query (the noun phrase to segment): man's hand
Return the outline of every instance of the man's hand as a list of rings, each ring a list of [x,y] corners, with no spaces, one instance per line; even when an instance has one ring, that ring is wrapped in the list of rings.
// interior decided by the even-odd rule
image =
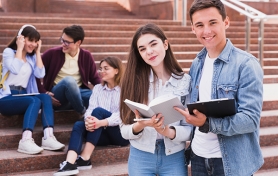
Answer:
[[[188,109],[183,110],[177,107],[174,108],[174,109],[181,113],[185,118],[186,122],[195,126],[199,126],[198,127],[202,126],[205,123],[207,116],[195,109],[193,111],[194,115],[190,115]]]
[[[57,107],[62,105],[61,104],[59,101],[59,99],[58,101],[55,97],[54,99],[54,94],[53,93],[48,91],[47,93],[46,91],[46,94],[50,95],[51,99],[52,97],[52,102],[53,106]]]

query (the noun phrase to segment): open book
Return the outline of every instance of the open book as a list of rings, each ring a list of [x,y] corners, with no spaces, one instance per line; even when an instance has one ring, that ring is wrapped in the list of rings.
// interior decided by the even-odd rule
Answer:
[[[154,115],[160,113],[164,116],[164,124],[167,125],[174,122],[185,119],[183,115],[182,115],[177,111],[173,108],[175,106],[184,109],[184,107],[178,97],[175,96],[170,94],[160,96],[154,99],[150,102],[148,106],[147,105],[131,101],[127,99],[124,101],[129,108],[133,111],[138,110],[142,117],[145,118],[150,118]]]
[[[203,102],[199,102],[187,104],[187,108],[188,108],[190,114],[193,114],[193,110],[196,109],[201,112],[207,116],[216,117],[221,118],[222,117],[234,115],[236,113],[235,100],[233,99],[223,98],[225,99],[215,99],[208,101]]]

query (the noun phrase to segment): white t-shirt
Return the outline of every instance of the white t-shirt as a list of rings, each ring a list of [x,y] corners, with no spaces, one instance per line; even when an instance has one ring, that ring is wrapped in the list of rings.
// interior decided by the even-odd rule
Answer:
[[[198,127],[196,127],[195,134],[192,143],[192,149],[195,154],[202,157],[207,158],[222,158],[218,139],[216,134],[210,132],[208,133],[204,133],[200,132]],[[211,100],[211,92],[213,72],[213,65],[216,58],[209,58],[208,54],[207,54],[203,68],[202,73],[202,74],[199,86],[199,100],[202,101],[206,101]]]
[[[10,72],[9,77],[8,75],[7,81],[6,79],[8,85],[20,86],[26,88],[29,81],[30,75],[31,77],[32,69],[29,63],[27,62],[25,62],[20,69],[20,70],[17,75],[14,74]]]

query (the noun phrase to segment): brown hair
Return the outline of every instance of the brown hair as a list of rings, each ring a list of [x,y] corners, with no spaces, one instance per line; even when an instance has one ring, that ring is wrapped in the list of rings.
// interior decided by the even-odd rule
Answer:
[[[81,40],[81,44],[83,42],[85,35],[84,28],[83,30],[82,26],[78,25],[71,25],[73,26],[69,26],[63,29],[63,33],[64,33],[68,36],[72,38],[74,40],[74,44],[75,43],[80,40]]]
[[[148,101],[149,77],[152,67],[146,63],[141,56],[138,50],[137,42],[140,37],[145,34],[152,34],[161,39],[164,44],[167,39],[162,29],[155,24],[149,23],[138,28],[133,37],[129,52],[127,64],[125,73],[122,80],[121,87],[120,107],[121,119],[124,124],[132,124],[135,116],[133,112],[125,105],[124,100],[127,99],[137,102],[146,104]],[[167,72],[172,73],[179,76],[183,75],[184,73],[181,67],[175,58],[169,43],[168,44],[168,48],[166,51],[165,57],[163,61]],[[153,71],[155,77],[157,77],[155,72]]]
[[[107,57],[101,60],[99,65],[101,65],[102,62],[107,62],[107,64],[115,69],[118,69],[118,74],[116,74],[114,80],[117,86],[118,84],[119,86],[124,70],[122,62],[122,60],[117,57],[110,56],[108,57]],[[102,85],[106,84],[105,80],[103,83],[102,81]]]
[[[225,20],[227,15],[226,16],[226,11],[224,5],[221,1],[222,0],[194,0],[189,10],[189,13],[191,22],[192,24],[192,17],[194,13],[200,10],[212,7],[215,7],[219,12],[222,17],[223,21]]]
[[[36,42],[40,40],[40,35],[38,31],[33,27],[29,26],[26,26],[22,31],[20,35],[24,36],[25,38],[28,37],[30,41],[31,41],[35,40]],[[17,46],[16,42],[18,34],[18,33],[17,31],[17,35],[11,40],[7,46],[8,47],[12,49],[17,50]],[[32,53],[26,53],[30,55],[31,55],[31,56],[35,54],[35,50],[33,50]]]

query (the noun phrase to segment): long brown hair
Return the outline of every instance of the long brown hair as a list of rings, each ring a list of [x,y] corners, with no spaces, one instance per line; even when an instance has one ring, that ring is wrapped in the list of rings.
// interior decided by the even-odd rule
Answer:
[[[124,72],[124,68],[122,62],[122,60],[117,57],[111,56],[109,56],[101,60],[99,65],[101,65],[102,62],[107,62],[107,64],[115,69],[118,69],[118,74],[115,75],[114,80],[116,85],[119,85],[123,74]],[[106,84],[105,80],[103,83],[102,81],[102,85]]]
[[[145,34],[152,34],[161,39],[163,44],[167,38],[161,28],[156,25],[157,24],[149,23],[138,28],[133,37],[128,57],[125,74],[124,75],[121,84],[120,110],[120,111],[123,124],[132,124],[135,116],[133,112],[125,105],[124,100],[127,99],[137,102],[146,104],[148,101],[148,92],[150,83],[149,82],[149,77],[152,67],[146,63],[141,56],[138,50],[137,42],[140,37]],[[172,73],[179,76],[183,75],[184,73],[181,67],[175,58],[169,43],[168,44],[168,49],[166,50],[166,54],[164,60],[163,60],[165,68],[167,72]],[[153,69],[154,76],[157,77],[157,76]]]
[[[30,41],[31,41],[35,40],[36,42],[40,40],[40,35],[39,33],[35,28],[30,26],[26,26],[19,35],[23,35],[24,37],[28,37]],[[16,41],[18,36],[18,32],[17,35],[11,40],[7,46],[8,47],[12,49],[17,50],[17,46]],[[30,55],[31,55],[31,56],[35,54],[35,50],[33,50],[32,53],[26,53]],[[20,28],[19,32],[21,30]]]

